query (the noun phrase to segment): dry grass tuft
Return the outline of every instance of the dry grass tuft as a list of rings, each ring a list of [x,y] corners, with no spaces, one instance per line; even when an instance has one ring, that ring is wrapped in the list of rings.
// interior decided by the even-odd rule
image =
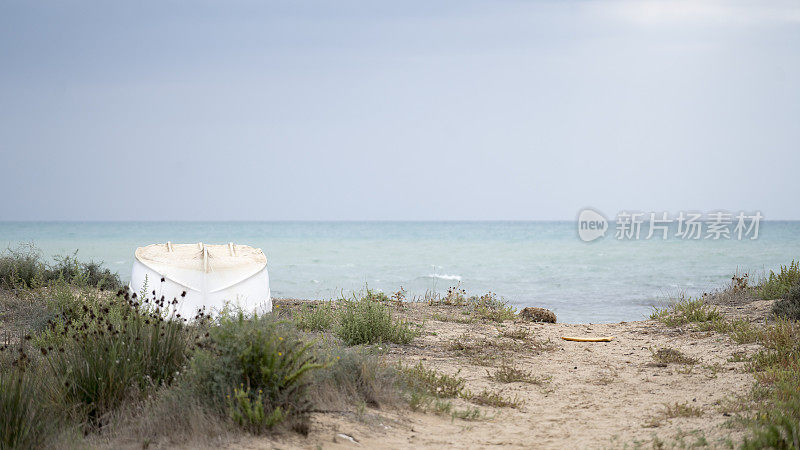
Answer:
[[[490,391],[486,389],[477,394],[466,392],[462,395],[462,397],[474,403],[482,406],[501,407],[520,408],[524,402],[516,396],[512,398],[504,396],[499,392]]]
[[[533,375],[530,371],[526,371],[510,365],[504,364],[492,373],[487,370],[487,375],[491,380],[503,383],[511,383],[518,382],[541,385],[550,381],[551,377],[547,376],[541,376]]]
[[[678,350],[673,348],[665,347],[653,352],[653,357],[656,362],[667,364],[671,363],[691,365],[697,364],[699,360],[695,358],[687,356]]]

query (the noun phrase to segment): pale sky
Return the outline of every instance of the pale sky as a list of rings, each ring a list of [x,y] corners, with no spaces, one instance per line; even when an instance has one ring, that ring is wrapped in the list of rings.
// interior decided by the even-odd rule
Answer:
[[[800,2],[764,1],[464,1],[366,1],[38,2],[25,0],[0,2],[0,220],[411,220],[574,219],[579,209],[590,205],[611,215],[620,210],[761,210],[767,219],[800,219]]]

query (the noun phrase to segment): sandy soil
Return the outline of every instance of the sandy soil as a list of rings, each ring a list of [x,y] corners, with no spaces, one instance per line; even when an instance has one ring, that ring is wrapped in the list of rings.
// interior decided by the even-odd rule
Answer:
[[[407,346],[392,346],[386,359],[411,364],[421,361],[428,367],[464,377],[471,392],[479,392],[486,388],[523,402],[519,408],[478,406],[482,416],[477,420],[454,419],[449,415],[398,410],[367,410],[360,414],[314,414],[310,436],[287,434],[271,438],[246,437],[231,443],[235,448],[437,448],[442,447],[477,448],[500,446],[531,448],[629,448],[661,441],[670,447],[706,442],[712,447],[722,447],[728,439],[738,443],[744,430],[731,424],[733,418],[726,411],[727,400],[748,392],[754,381],[733,355],[755,351],[756,345],[738,345],[722,334],[667,327],[653,321],[595,325],[577,324],[538,324],[516,321],[503,324],[458,323],[460,312],[457,308],[410,304],[397,314],[423,326],[423,334]],[[540,382],[536,384],[518,382],[505,384],[493,381],[488,376],[504,363],[532,373]],[[660,348],[673,348],[699,361],[695,364],[657,363],[652,354]],[[667,417],[666,407],[677,403],[692,408],[699,417]],[[567,342],[560,338],[564,336],[614,336],[611,342],[595,343]],[[529,335],[520,340],[499,335],[526,329]],[[766,305],[751,305],[752,320],[758,320]],[[456,410],[476,406],[470,402],[460,399],[452,401]],[[729,304],[724,309],[741,317],[745,309]],[[454,350],[454,342],[467,345],[468,350]]]

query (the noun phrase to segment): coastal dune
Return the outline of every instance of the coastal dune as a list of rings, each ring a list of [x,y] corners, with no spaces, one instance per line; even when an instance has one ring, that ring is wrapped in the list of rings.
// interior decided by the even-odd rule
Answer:
[[[409,345],[388,347],[386,363],[410,366],[420,363],[441,373],[463,378],[470,393],[495,392],[513,406],[480,406],[478,415],[465,421],[450,414],[369,409],[359,416],[348,413],[314,413],[310,436],[288,435],[267,439],[280,447],[367,448],[482,448],[490,446],[529,448],[615,448],[664,442],[676,445],[711,445],[715,447],[740,442],[746,430],[729,426],[739,398],[751,390],[754,380],[740,355],[755,351],[757,344],[738,344],[725,334],[710,331],[694,331],[687,327],[669,327],[655,320],[601,324],[531,323],[519,320],[500,324],[464,323],[458,311],[450,307],[411,303],[397,308],[397,317],[422,325],[422,334]],[[496,372],[510,368],[527,375],[528,380],[506,383],[497,381]],[[611,342],[569,342],[560,338],[564,336],[614,336]],[[232,448],[261,448],[266,438],[247,438],[232,444]],[[748,308],[752,321],[762,320],[768,301]],[[306,302],[280,299],[276,304],[285,311],[302,306]],[[472,408],[470,401],[453,400],[455,410]],[[742,312],[731,307],[730,314]]]

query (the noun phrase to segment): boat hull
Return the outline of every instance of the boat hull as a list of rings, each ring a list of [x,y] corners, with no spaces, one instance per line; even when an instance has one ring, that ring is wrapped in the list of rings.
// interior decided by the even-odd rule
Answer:
[[[183,318],[193,319],[202,308],[208,313],[221,310],[226,307],[238,308],[247,313],[256,312],[260,313],[271,312],[272,306],[269,284],[269,279],[266,263],[258,270],[252,270],[252,265],[247,272],[229,270],[207,271],[176,267],[154,266],[144,263],[136,258],[132,267],[130,287],[141,298],[159,299],[164,298],[166,304]]]

